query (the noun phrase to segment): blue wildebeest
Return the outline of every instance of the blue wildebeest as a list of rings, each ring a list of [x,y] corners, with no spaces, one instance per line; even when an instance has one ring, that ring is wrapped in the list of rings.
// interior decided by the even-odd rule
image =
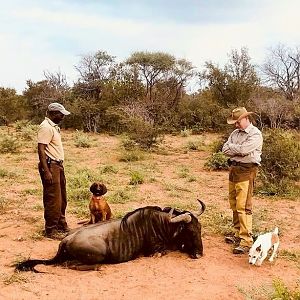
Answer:
[[[193,258],[198,258],[203,255],[203,247],[201,235],[201,225],[197,218],[191,212],[175,210],[167,207],[163,209],[156,206],[147,206],[128,213],[122,219],[109,221],[102,223],[98,223],[82,227],[72,232],[63,239],[60,243],[57,254],[51,259],[45,260],[35,259],[31,259],[21,262],[16,265],[16,270],[23,271],[33,271],[38,272],[33,268],[39,264],[50,265],[73,261],[88,265],[92,268],[99,263],[119,263],[128,261],[133,259],[140,255],[147,256],[156,253],[163,253],[167,250],[179,250],[188,254]],[[205,205],[202,201],[198,200],[201,206],[198,216],[203,213],[205,209]]]

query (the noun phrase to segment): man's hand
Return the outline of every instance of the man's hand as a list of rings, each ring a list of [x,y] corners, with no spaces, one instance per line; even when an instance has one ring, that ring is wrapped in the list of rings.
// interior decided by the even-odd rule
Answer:
[[[44,172],[46,182],[50,184],[54,183],[53,182],[52,173],[48,170],[46,171],[45,169],[45,174]]]

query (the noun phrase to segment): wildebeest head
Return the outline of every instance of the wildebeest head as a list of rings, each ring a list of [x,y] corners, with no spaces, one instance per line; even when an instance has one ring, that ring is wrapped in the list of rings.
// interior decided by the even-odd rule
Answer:
[[[189,254],[193,258],[200,258],[203,254],[203,247],[201,233],[201,224],[195,215],[188,211],[180,211],[175,209],[173,210],[169,207],[165,207],[163,211],[172,213],[174,216],[171,220],[172,224],[173,223],[181,222],[180,229],[175,239],[176,247],[181,251]],[[200,200],[198,200],[201,206],[201,211],[196,215],[201,215],[205,209],[205,204]]]
[[[107,188],[106,187],[103,183],[99,182],[94,182],[90,187],[90,191],[91,191],[93,195],[99,196],[103,195],[107,192]]]

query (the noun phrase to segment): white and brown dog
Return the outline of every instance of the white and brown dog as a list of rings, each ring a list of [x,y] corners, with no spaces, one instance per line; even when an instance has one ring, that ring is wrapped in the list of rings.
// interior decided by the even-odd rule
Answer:
[[[89,204],[90,214],[91,218],[90,219],[89,224],[93,224],[102,221],[109,220],[112,216],[110,207],[103,196],[107,191],[106,187],[103,183],[99,182],[95,182],[90,186],[90,190],[93,194]]]
[[[278,246],[279,248],[279,243],[278,228],[276,227],[273,232],[269,232],[261,235],[259,236],[258,237],[252,246],[249,251],[249,262],[250,264],[260,266],[267,256],[268,255],[268,251],[273,247],[273,251],[271,257],[270,255],[269,261],[272,262],[277,254]]]

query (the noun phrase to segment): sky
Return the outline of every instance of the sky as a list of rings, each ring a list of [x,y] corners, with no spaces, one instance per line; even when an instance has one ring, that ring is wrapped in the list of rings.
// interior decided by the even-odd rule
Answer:
[[[134,51],[162,51],[190,61],[199,70],[203,69],[205,61],[211,61],[221,66],[228,61],[228,52],[246,46],[253,63],[259,65],[264,61],[271,47],[275,47],[280,43],[292,48],[300,45],[300,0],[294,0],[153,0],[149,1],[143,0],[40,0],[0,0],[0,87],[15,88],[19,94],[26,88],[26,81],[30,79],[35,82],[44,79],[44,71],[65,73],[70,86],[78,79],[78,73],[74,66],[78,64],[83,55],[92,54],[99,50],[104,51],[122,61],[128,58]]]

